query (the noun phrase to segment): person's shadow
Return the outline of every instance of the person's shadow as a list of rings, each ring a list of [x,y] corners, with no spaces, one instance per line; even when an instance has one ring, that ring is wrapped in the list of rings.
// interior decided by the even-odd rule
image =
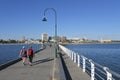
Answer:
[[[48,58],[39,60],[33,62],[33,65],[39,65],[37,64],[48,62],[54,60],[53,58]]]

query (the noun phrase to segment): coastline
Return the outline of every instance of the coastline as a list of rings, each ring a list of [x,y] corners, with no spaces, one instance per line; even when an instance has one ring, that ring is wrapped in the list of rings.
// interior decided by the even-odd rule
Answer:
[[[120,42],[116,42],[104,43],[92,42],[86,42],[82,43],[60,43],[58,44],[63,45],[76,44],[120,44]],[[0,43],[0,45],[26,45],[26,43],[4,43]],[[27,42],[28,46],[29,44],[43,44],[41,43],[30,43],[28,44]]]
[[[7,43],[4,44],[0,43],[0,45],[26,45],[26,43],[9,43],[5,44]],[[32,42],[31,44],[33,44]],[[37,44],[37,43],[36,42],[36,44]]]
[[[110,43],[61,43],[59,44],[64,45],[75,44],[120,44],[120,42],[112,42]]]

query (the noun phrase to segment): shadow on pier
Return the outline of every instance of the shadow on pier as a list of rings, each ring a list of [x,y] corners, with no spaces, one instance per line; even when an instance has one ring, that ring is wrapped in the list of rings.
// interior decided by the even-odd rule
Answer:
[[[36,65],[47,62],[54,60],[53,58],[48,58],[44,59],[41,59],[33,62],[33,66]]]

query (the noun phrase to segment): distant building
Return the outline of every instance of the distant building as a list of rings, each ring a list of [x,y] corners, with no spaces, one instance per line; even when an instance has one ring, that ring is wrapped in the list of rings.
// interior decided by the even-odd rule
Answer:
[[[111,40],[104,40],[101,38],[100,42],[103,43],[111,43],[113,41]]]
[[[66,42],[67,41],[67,37],[63,36],[64,37],[60,37],[60,41],[62,42]]]
[[[25,41],[26,39],[24,35],[22,38],[22,41]]]
[[[26,40],[25,43],[26,44],[39,44],[40,43],[39,40],[38,40],[28,39],[30,40]]]
[[[48,41],[48,35],[46,33],[42,33],[41,38],[42,36],[42,41]]]

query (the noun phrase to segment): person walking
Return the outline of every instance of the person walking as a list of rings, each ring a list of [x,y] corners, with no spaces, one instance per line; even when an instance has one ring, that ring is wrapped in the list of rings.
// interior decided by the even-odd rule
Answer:
[[[32,48],[32,46],[30,46],[27,52],[27,56],[29,59],[29,65],[32,66],[33,56],[34,56],[34,52]]]
[[[19,56],[22,58],[22,62],[24,66],[27,58],[27,49],[26,51],[25,47],[24,45],[20,51],[20,52]]]

